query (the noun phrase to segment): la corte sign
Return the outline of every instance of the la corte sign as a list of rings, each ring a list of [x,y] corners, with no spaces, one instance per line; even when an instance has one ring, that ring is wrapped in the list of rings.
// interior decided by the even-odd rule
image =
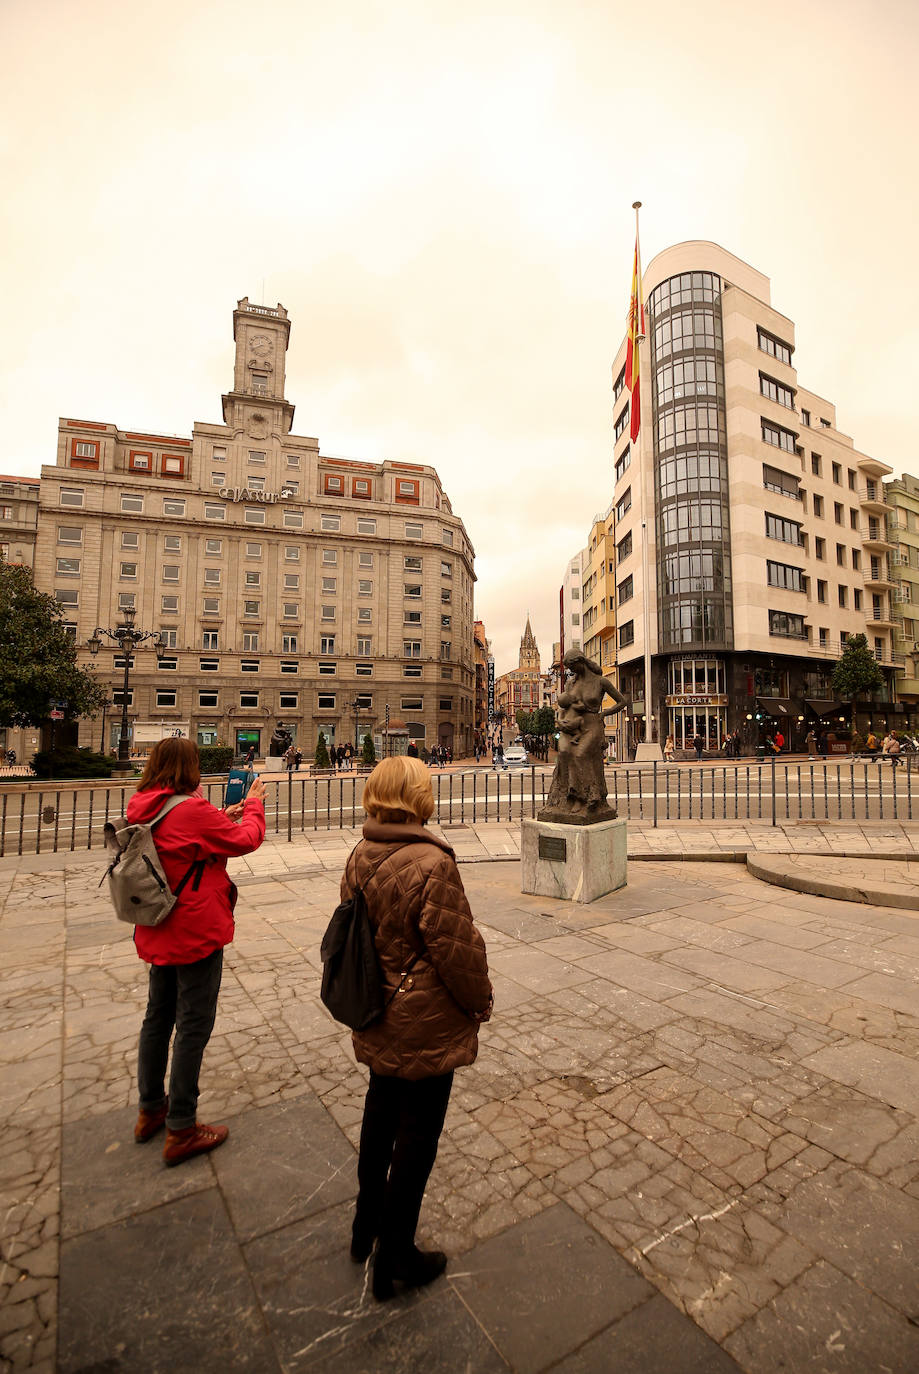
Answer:
[[[263,490],[254,490],[247,487],[224,487],[219,489],[218,495],[222,498],[236,502],[260,502],[269,504],[292,499],[293,493],[289,490],[283,489],[279,492],[270,492]]]
[[[727,696],[722,694],[678,694],[668,695],[665,700],[666,707],[679,707],[700,706],[723,707],[728,705]]]

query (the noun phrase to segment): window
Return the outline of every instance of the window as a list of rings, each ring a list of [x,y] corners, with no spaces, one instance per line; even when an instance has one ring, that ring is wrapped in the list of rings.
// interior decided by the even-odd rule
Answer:
[[[199,671],[204,672],[219,672],[220,659],[202,658],[199,661]]]
[[[338,532],[341,528],[341,520],[339,516],[322,514],[320,521],[320,526],[322,530],[332,532]]]
[[[793,389],[760,372],[759,377],[761,395],[789,409],[794,409],[795,403],[795,393]]]
[[[837,525],[842,525],[844,522],[844,509],[842,503],[834,502],[834,520]]]
[[[409,625],[420,625],[422,622],[422,615],[421,611],[405,610],[403,616],[403,623]]]
[[[64,606],[77,607],[79,604],[79,593],[77,589],[56,589],[54,594],[55,598],[59,605]]]
[[[144,508],[144,500],[143,496],[123,493],[121,497],[121,511],[128,513],[142,513]]]
[[[198,704],[200,708],[216,708],[219,704],[219,697],[217,691],[207,690],[199,690],[198,697]]]
[[[244,652],[259,652],[259,631],[244,631],[242,638],[242,648]]]
[[[153,464],[153,457],[152,452],[145,452],[132,450],[129,454],[129,470],[136,472],[151,472]]]
[[[356,642],[356,651],[359,656],[370,656],[372,652],[372,641],[371,637],[362,636],[358,636]]]
[[[130,709],[133,705],[134,690],[130,689],[125,693],[123,689],[115,689],[112,693],[112,697],[113,705],[121,706],[126,702]]]
[[[280,672],[283,674],[296,674],[299,670],[299,664],[295,661],[282,661],[280,663]]]
[[[179,565],[163,565],[162,574],[163,581],[178,582],[180,577],[180,569]]]
[[[421,523],[410,522],[406,522],[405,527],[405,538],[410,539],[421,539],[423,536],[423,527]]]
[[[851,469],[847,469],[848,488],[854,492],[856,489],[856,475],[855,471]]]
[[[768,490],[774,491],[794,499],[801,499],[801,494],[799,487],[799,479],[793,475],[764,462],[763,467],[763,486]]]
[[[359,499],[370,499],[372,493],[370,481],[367,478],[352,478],[352,487],[351,491],[352,497]]]
[[[837,462],[832,462],[831,466],[832,480],[835,485],[841,485],[841,465]]]
[[[442,577],[452,578],[453,572],[453,566],[451,562],[445,561],[441,561],[441,573]]]
[[[631,460],[631,454],[630,447],[627,447],[615,464],[615,481],[618,482],[630,466]]]
[[[357,522],[357,533],[361,535],[376,535],[377,523],[375,519],[359,518]]]
[[[336,616],[336,609],[334,605],[324,604],[321,608],[321,619],[325,621],[335,620]]]
[[[79,441],[74,440],[72,447],[72,455],[79,458],[96,458],[98,451],[98,444],[95,442]]]
[[[361,676],[368,677],[373,675],[373,667],[372,663],[356,663],[355,668],[355,676]]]
[[[170,499],[163,498],[163,515],[171,517],[184,517],[186,512],[186,500]]]
[[[211,486],[222,487],[225,485],[226,476],[224,472],[220,471],[211,471]]]
[[[247,558],[260,559],[262,555],[262,547],[261,543],[247,542],[245,548]]]
[[[240,671],[244,673],[255,673],[259,672],[260,668],[259,660],[255,660],[241,659],[240,664]]]
[[[219,650],[219,631],[215,630],[206,630],[202,632],[202,643],[201,647],[206,650]]]
[[[137,564],[134,562],[123,562],[120,563],[120,577],[122,580],[126,579],[135,580],[137,576]]]
[[[620,605],[632,598],[633,594],[633,576],[631,574],[618,585],[617,592],[618,602]]]
[[[851,565],[853,569],[857,571],[860,570],[860,551],[852,548],[851,553]]]
[[[210,520],[225,521],[226,517],[226,507],[222,505],[218,505],[205,502],[204,511],[204,518]]]
[[[372,569],[374,565],[374,556],[372,552],[358,551],[358,566],[367,569]]]
[[[339,475],[327,473],[323,475],[323,490],[325,494],[344,495],[344,479]]]
[[[268,374],[256,372],[251,372],[251,390],[253,394],[261,396],[268,396]]]
[[[858,512],[854,509],[850,508],[850,529],[854,531],[858,531]]]
[[[167,552],[181,552],[181,536],[168,535],[164,537],[164,550]],[[126,547],[123,542],[121,547]],[[137,548],[137,543],[132,546]]]
[[[422,589],[421,584],[404,584],[404,597],[409,598],[420,599],[422,595]]]
[[[246,507],[244,511],[244,522],[251,525],[262,525],[266,523],[266,513],[264,509],[259,507]]]
[[[452,600],[452,591],[448,588],[441,588],[441,600],[442,604],[450,604]]]
[[[56,559],[56,573],[60,576],[80,576],[81,560],[76,558],[69,558],[64,557]]]
[[[791,431],[767,421],[761,418],[761,435],[764,442],[794,454],[796,443],[796,435]]]
[[[62,506],[83,507],[84,503],[84,489],[66,488],[62,487],[59,494],[59,504]]]
[[[360,597],[371,596],[373,592],[373,584],[371,580],[361,579],[358,582],[358,593]]]
[[[806,581],[803,569],[795,566],[767,560],[767,582],[770,586],[783,588],[791,591],[800,592],[806,591]]]
[[[811,470],[813,475],[821,476],[821,458],[817,453],[811,452]]]
[[[298,638],[297,634],[287,633],[282,636],[282,653],[298,653]]]
[[[631,620],[619,627],[619,647],[626,647],[634,643],[634,621]]]
[[[299,590],[300,584],[300,578],[298,574],[285,574],[283,584],[285,590]]]
[[[57,529],[57,542],[63,544],[82,544],[82,528],[78,527],[71,527],[59,526]]]
[[[184,472],[184,455],[173,455],[163,454],[161,461],[161,470],[163,475],[170,476],[182,476]]]
[[[824,510],[824,501],[823,497],[815,494],[813,496],[813,513],[816,518],[823,518]]]
[[[815,556],[819,561],[824,561],[826,556],[825,550],[826,548],[826,543],[824,539],[820,537],[815,537]]]
[[[403,640],[403,657],[413,657],[420,658],[421,654],[422,642],[419,640]]]
[[[261,584],[261,575],[260,571],[246,570],[244,580],[246,588],[259,588]]]
[[[400,710],[405,711],[419,712],[423,710],[423,697],[412,696],[414,697],[401,697]]]
[[[336,638],[334,634],[327,634],[320,637],[320,653],[325,654],[335,654],[335,644]]]
[[[295,692],[281,692],[279,695],[279,704],[281,709],[286,709],[297,710],[299,702],[299,694]]]
[[[828,598],[827,597],[828,583],[824,580],[818,580],[816,585],[817,587],[817,599],[819,603],[826,603]]]
[[[765,512],[765,531],[767,537],[798,545],[804,545],[800,523],[782,518]]]
[[[266,461],[266,451],[248,451],[248,463],[251,465],[264,465]]]
[[[156,689],[156,706],[159,708],[174,708],[177,704],[177,691],[174,689]]]
[[[334,710],[336,706],[336,696],[333,694],[318,693],[318,708],[321,710]]]
[[[452,531],[447,529],[442,529],[442,540],[443,544],[452,547],[454,543],[454,535]]]
[[[221,570],[218,568],[205,568],[204,573],[204,581],[205,585],[214,586],[219,586],[221,582]]]
[[[296,545],[285,545],[284,557],[286,561],[300,561],[300,548]]]
[[[624,432],[629,422],[630,407],[628,401],[616,420],[614,428],[614,443],[619,439]]]
[[[322,561],[323,565],[332,566],[338,563],[337,550],[333,549],[322,549]]]
[[[266,478],[261,475],[250,474],[247,478],[247,488],[251,491],[261,491],[265,489],[266,483]]]
[[[324,662],[320,661],[318,667],[318,671],[320,675],[334,675],[337,670],[337,666],[335,662]]]
[[[253,709],[258,707],[259,703],[259,691],[240,691],[239,698],[239,703],[241,708]]]
[[[287,528],[302,528],[303,522],[302,512],[285,509],[283,516],[283,525]]]
[[[368,607],[359,607],[357,615],[358,623],[367,624],[372,623],[372,608]]]
[[[781,611],[769,610],[769,635],[791,638],[802,639],[807,639],[804,616],[799,614],[793,614]]]
[[[848,588],[841,585],[838,588],[838,604],[840,608],[846,608],[848,603]]]
[[[290,493],[291,495],[295,496],[299,494],[299,481],[292,479],[286,479],[283,484],[282,490]]]
[[[337,577],[328,577],[324,576],[321,580],[321,584],[322,592],[328,594],[335,594],[337,589]]]
[[[632,539],[632,532],[630,531],[617,545],[617,559],[619,563],[631,555],[633,546]],[[576,588],[572,588],[571,594],[573,599],[575,599]]]
[[[614,400],[618,399],[623,389],[625,382],[625,367],[623,366],[614,383]]]
[[[161,657],[157,662],[157,671],[176,671],[178,666],[178,661],[176,657]]]
[[[261,615],[260,606],[260,600],[256,599],[247,599],[243,601],[244,611],[244,615],[248,617],[257,617]]]
[[[209,616],[218,615],[220,611],[220,597],[205,596],[203,599],[203,614]]]
[[[801,420],[803,425],[809,427],[811,423],[811,418],[809,410],[802,408],[801,411]]]
[[[404,559],[404,566],[406,570],[414,570],[421,571],[422,567],[422,561],[420,557],[414,556],[406,556]]]
[[[623,519],[626,514],[630,509],[632,502],[631,489],[629,486],[623,494],[616,506],[616,516],[617,520]]]
[[[761,328],[757,328],[758,340],[760,350],[776,358],[787,365],[791,365],[792,347]]]
[[[862,611],[862,593],[860,589],[856,588],[853,592],[853,605],[855,611]]]
[[[285,455],[287,468],[299,469],[301,464],[300,455],[288,454]]]
[[[444,712],[451,712],[453,709],[453,697],[443,697],[438,699],[438,710]]]
[[[283,619],[299,619],[300,611],[298,603],[285,602],[283,605]]]
[[[161,597],[161,611],[174,614],[178,612],[178,597],[171,595]]]
[[[846,550],[844,545],[837,543],[836,546],[836,561],[838,566],[846,567]]]
[[[120,593],[118,599],[119,609],[136,609],[136,595],[133,591],[129,593]]]
[[[441,628],[451,628],[452,622],[452,616],[448,614],[441,614]]]
[[[452,645],[451,641],[440,641],[440,659],[451,659]]]
[[[115,655],[113,661],[113,667],[119,670],[123,670],[126,665],[126,660],[124,656]],[[127,666],[133,670],[135,663],[135,659],[132,654],[127,662]]]

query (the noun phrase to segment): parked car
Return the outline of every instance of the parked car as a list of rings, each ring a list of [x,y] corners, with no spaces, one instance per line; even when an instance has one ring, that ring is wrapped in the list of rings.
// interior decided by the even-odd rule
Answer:
[[[512,745],[505,750],[504,759],[505,768],[525,767],[529,766],[529,761],[527,752],[525,748],[521,746]]]

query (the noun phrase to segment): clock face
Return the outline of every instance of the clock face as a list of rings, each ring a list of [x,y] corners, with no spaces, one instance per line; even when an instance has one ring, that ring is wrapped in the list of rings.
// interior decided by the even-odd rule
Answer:
[[[262,334],[258,334],[253,336],[250,341],[250,348],[253,353],[259,356],[262,356],[269,352],[271,347],[271,341],[269,337]]]

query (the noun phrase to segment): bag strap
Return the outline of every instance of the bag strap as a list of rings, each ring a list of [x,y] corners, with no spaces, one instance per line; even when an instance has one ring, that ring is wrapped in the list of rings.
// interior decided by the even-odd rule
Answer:
[[[192,862],[189,868],[183,876],[174,890],[174,896],[178,899],[190,879],[195,875],[195,879],[192,886],[192,891],[198,892],[206,863],[205,859],[199,859]]]
[[[157,813],[148,823],[151,828],[154,826],[178,805],[190,799],[187,794],[175,794],[169,797]]]

